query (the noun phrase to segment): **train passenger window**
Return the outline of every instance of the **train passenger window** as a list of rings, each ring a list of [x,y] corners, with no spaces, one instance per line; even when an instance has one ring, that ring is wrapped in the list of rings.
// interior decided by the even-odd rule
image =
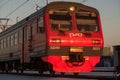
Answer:
[[[3,49],[3,38],[1,41],[1,49]]]
[[[64,11],[60,11],[56,12],[52,12],[54,13],[50,14],[50,17],[51,29],[55,30],[66,31],[73,29],[72,28],[72,24],[71,19],[72,21],[70,14],[68,12]]]
[[[76,22],[77,20],[76,24],[77,22],[77,27],[79,31],[86,32],[94,32],[98,31],[97,17],[94,15],[92,14],[94,13],[86,12],[80,12],[76,13]]]
[[[0,41],[0,50],[1,48],[1,39]]]
[[[22,43],[22,30],[19,30],[18,33],[18,43]]]
[[[0,41],[0,50],[1,48],[1,39]]]
[[[27,29],[26,27],[24,30],[24,41],[27,41],[28,38]]]
[[[10,37],[8,35],[7,40],[7,45],[6,43],[7,47],[10,47]]]
[[[34,33],[35,29],[34,31],[35,28],[33,24],[30,24],[29,31],[30,35],[33,36],[34,34]]]
[[[6,48],[6,38],[4,38],[4,48]]]
[[[1,39],[0,41],[0,50],[1,48]]]
[[[14,46],[14,35],[11,35],[10,38],[10,42],[11,46]]]
[[[14,44],[17,45],[18,43],[18,33],[15,33],[14,36]]]
[[[37,32],[43,33],[45,31],[44,27],[44,23],[43,16],[42,16],[38,19],[37,20]]]

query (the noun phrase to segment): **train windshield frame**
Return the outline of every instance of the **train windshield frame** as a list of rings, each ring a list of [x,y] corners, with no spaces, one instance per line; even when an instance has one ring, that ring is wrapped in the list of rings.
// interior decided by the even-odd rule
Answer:
[[[76,15],[76,19],[77,29],[81,32],[98,32],[99,31],[99,27],[97,18],[96,13],[92,12],[80,11],[81,12],[77,12]]]
[[[53,11],[53,12],[49,14],[50,18],[51,29],[53,30],[64,31],[68,31],[72,29],[72,18],[70,14],[69,15],[68,11]]]

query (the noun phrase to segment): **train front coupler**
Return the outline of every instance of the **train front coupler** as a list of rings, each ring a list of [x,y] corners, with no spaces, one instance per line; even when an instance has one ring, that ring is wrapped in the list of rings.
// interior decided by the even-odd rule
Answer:
[[[84,64],[85,60],[85,59],[82,53],[70,53],[69,56],[69,60],[66,60],[66,62],[68,65],[69,67],[69,64],[73,64],[71,65],[75,67],[78,66],[82,66]]]

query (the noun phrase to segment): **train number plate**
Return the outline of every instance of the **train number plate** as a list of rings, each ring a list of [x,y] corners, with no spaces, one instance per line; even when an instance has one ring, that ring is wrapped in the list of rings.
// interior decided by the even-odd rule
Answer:
[[[83,47],[70,47],[70,52],[83,52]]]

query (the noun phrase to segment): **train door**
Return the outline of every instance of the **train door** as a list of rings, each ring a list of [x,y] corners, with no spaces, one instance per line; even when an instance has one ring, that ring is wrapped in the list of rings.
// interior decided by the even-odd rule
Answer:
[[[45,28],[44,15],[42,15],[38,17],[37,22],[37,45],[36,43],[37,50],[36,50],[38,53],[39,58],[40,57],[46,55],[46,33]]]
[[[28,34],[28,27],[26,26],[24,27],[23,28],[23,37],[22,44],[23,42],[22,47],[22,63],[29,63],[30,59],[28,48],[29,48],[29,43],[28,39],[29,41]]]

